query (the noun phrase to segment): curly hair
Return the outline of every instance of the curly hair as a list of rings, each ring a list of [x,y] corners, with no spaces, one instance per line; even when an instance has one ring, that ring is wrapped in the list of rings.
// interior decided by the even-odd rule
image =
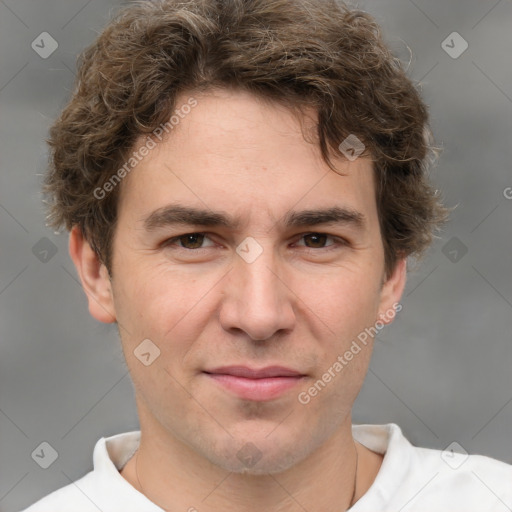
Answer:
[[[106,197],[98,199],[93,191],[106,184],[142,135],[150,134],[173,114],[179,94],[219,87],[243,90],[284,105],[295,113],[312,106],[317,114],[316,133],[323,160],[335,171],[331,155],[341,156],[340,143],[353,134],[366,146],[363,155],[372,158],[376,181],[376,198],[385,257],[386,275],[390,275],[399,258],[422,255],[447,217],[448,209],[443,206],[427,175],[436,152],[428,122],[428,110],[416,88],[383,40],[380,28],[372,16],[335,0],[159,0],[135,2],[119,11],[95,41],[79,55],[77,79],[71,99],[50,129],[48,143],[50,147],[49,169],[44,178],[43,191],[47,197],[47,225],[54,228],[78,226],[111,275],[112,243],[116,225],[119,187],[113,187]]]

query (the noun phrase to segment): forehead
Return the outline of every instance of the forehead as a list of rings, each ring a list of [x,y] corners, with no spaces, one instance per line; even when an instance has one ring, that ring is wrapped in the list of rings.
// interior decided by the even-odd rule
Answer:
[[[262,216],[266,212],[278,217],[297,206],[311,210],[323,205],[339,206],[370,218],[375,213],[375,195],[373,165],[368,159],[360,158],[351,162],[341,156],[333,160],[339,170],[339,174],[330,169],[322,158],[318,144],[304,138],[304,133],[313,134],[316,128],[316,112],[306,110],[303,126],[293,113],[281,105],[264,101],[246,92],[217,90],[206,93],[180,95],[174,108],[177,114],[168,126],[169,135],[161,142],[152,137],[158,143],[123,180],[118,215],[132,214],[131,222],[139,222],[151,212],[172,202],[208,209],[236,212],[237,218]],[[143,145],[146,138],[140,138],[134,149]],[[191,108],[181,108],[185,105],[195,105]]]

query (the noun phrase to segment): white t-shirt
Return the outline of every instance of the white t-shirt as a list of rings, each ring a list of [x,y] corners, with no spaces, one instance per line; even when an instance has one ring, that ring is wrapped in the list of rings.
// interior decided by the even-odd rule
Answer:
[[[381,425],[353,425],[353,434],[355,439],[374,452],[385,454],[379,473],[367,493],[351,508],[349,512],[512,512],[512,466],[485,456],[475,455],[464,456],[455,452],[414,447],[403,435],[399,427],[394,424]],[[103,512],[163,512],[161,508],[150,501],[127,482],[119,472],[137,449],[141,432],[135,431],[100,439],[96,444],[93,456],[94,469],[79,480],[52,493],[22,512]]]

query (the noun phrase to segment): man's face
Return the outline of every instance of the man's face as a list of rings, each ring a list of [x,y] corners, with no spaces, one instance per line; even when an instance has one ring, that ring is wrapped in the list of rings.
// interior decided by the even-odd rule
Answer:
[[[372,164],[362,157],[352,162],[340,157],[337,166],[345,175],[331,171],[321,158],[318,147],[305,141],[298,122],[287,109],[264,103],[247,93],[218,92],[195,96],[198,105],[174,128],[169,139],[150,152],[122,183],[113,256],[112,304],[105,304],[115,312],[128,365],[135,387],[142,431],[152,432],[163,446],[167,439],[192,449],[194,453],[230,471],[272,472],[286,469],[314,452],[338,431],[349,428],[351,408],[364,380],[372,345],[358,342],[361,350],[337,372],[332,367],[366,328],[371,327],[399,299],[403,279],[384,283],[384,255],[377,214]],[[228,217],[237,226],[153,223],[152,230],[144,223],[154,211],[177,205]],[[279,366],[297,372],[301,377],[273,376],[259,381],[231,375],[237,370],[217,370],[228,365],[256,370]],[[291,214],[338,208],[339,221],[321,224]],[[251,469],[242,455],[252,451],[259,460]],[[183,95],[176,106],[187,103],[189,96]],[[161,352],[151,364],[144,365],[157,354],[152,344]],[[307,391],[320,380],[316,393]]]

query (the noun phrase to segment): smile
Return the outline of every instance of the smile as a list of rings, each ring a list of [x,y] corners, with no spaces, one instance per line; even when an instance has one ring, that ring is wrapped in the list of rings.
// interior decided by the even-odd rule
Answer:
[[[245,400],[262,401],[268,401],[277,398],[296,386],[306,377],[296,371],[281,367],[270,367],[259,370],[253,370],[249,368],[237,366],[238,367],[226,367],[206,372],[204,372],[207,377],[226,390]]]

